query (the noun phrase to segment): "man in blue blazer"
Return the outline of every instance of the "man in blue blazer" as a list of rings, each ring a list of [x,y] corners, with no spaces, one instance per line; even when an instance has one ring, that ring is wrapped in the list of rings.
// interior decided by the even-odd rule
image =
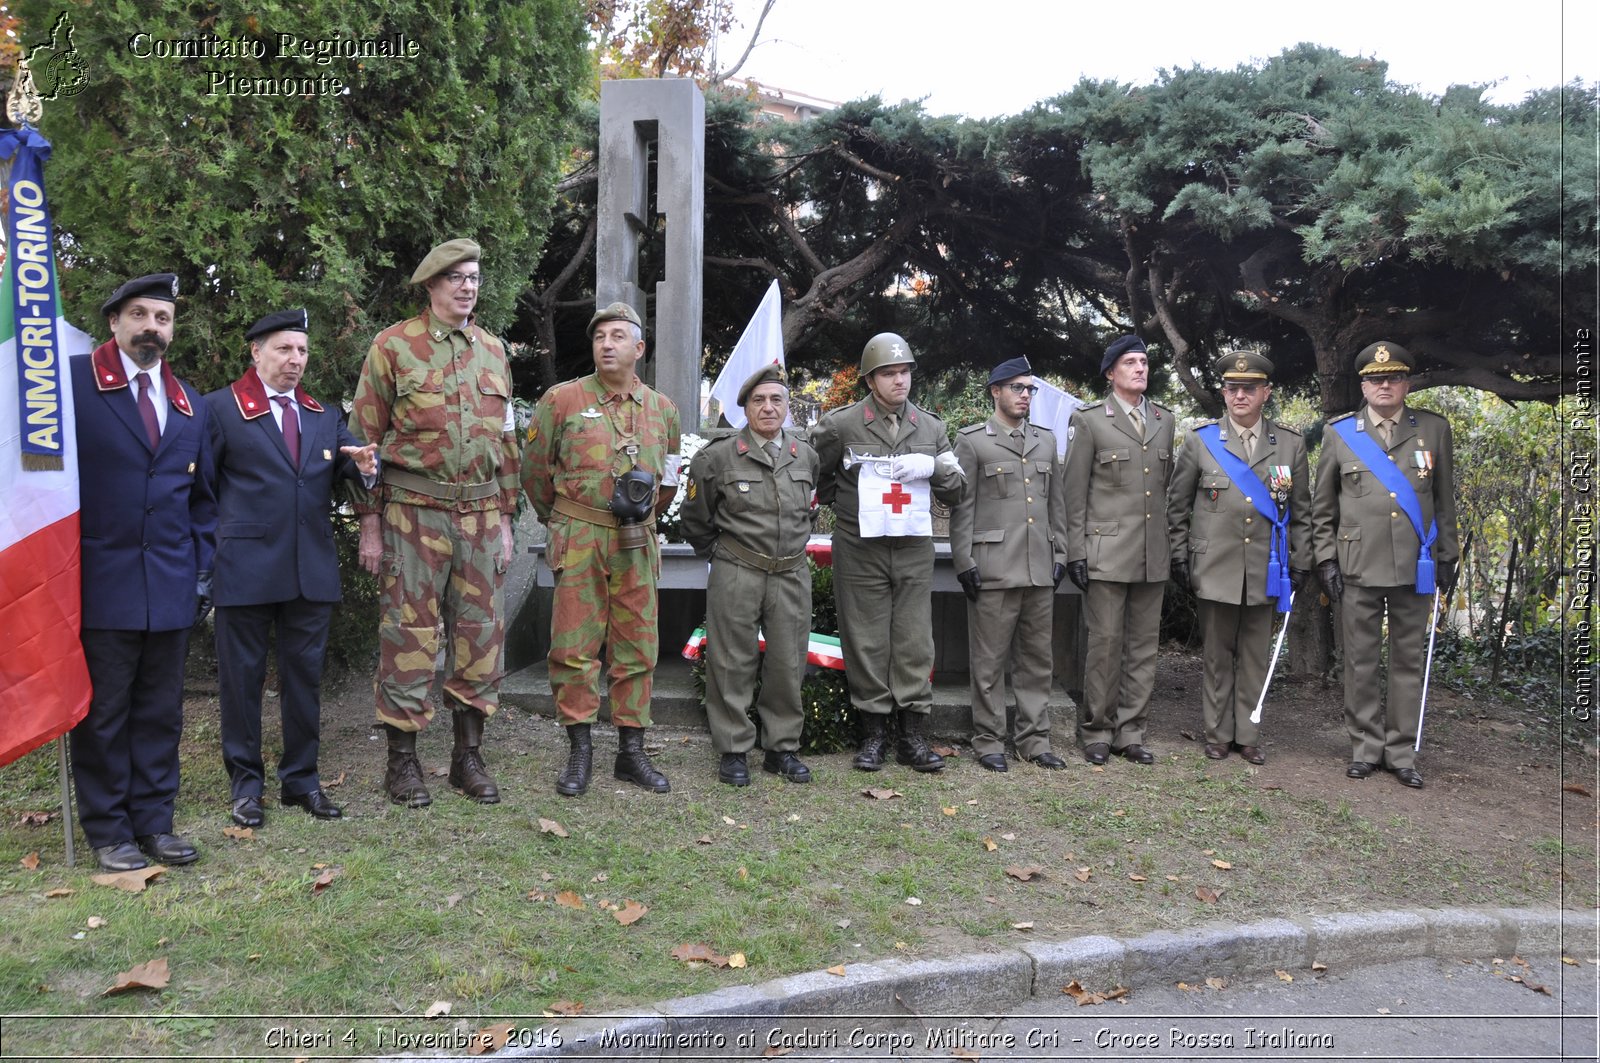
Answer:
[[[102,306],[113,338],[86,355],[70,359],[79,459],[83,618],[81,637],[93,688],[89,715],[69,734],[80,823],[101,867],[108,871],[134,870],[148,863],[187,864],[198,858],[194,845],[173,832],[173,809],[178,788],[184,663],[190,629],[207,610],[217,518],[204,399],[175,375],[163,357],[172,340],[178,278],[159,273],[124,282]]]
[[[283,748],[277,770],[282,805],[301,807],[318,819],[337,819],[343,814],[322,789],[317,770],[320,724],[320,684],[333,607],[340,599],[340,581],[330,514],[335,478],[361,479],[368,488],[376,482],[376,446],[360,446],[337,409],[326,409],[299,385],[309,358],[307,311],[297,308],[268,314],[246,331],[252,364],[238,381],[207,396],[212,447],[216,462],[219,522],[214,579],[222,746],[231,785],[231,818],[242,827],[261,826],[264,773],[261,746],[262,695],[270,636],[276,628]]]

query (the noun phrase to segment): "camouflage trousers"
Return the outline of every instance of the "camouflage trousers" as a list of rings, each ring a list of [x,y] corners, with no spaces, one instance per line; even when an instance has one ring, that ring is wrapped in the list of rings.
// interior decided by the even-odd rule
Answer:
[[[654,668],[659,654],[657,579],[659,572],[660,545],[652,534],[641,549],[621,549],[615,529],[555,514],[550,525],[546,557],[555,577],[548,670],[560,724],[592,723],[598,715],[601,647],[607,647],[611,721],[618,726],[649,727]]]
[[[378,721],[407,732],[424,730],[435,711],[429,698],[440,641],[440,625],[451,640],[453,668],[444,685],[444,693],[459,706],[477,709],[489,715],[497,710],[502,667],[503,634],[499,598],[503,580],[499,509],[463,513],[442,509],[389,502],[383,510],[384,551],[381,577],[380,664],[374,681]]]

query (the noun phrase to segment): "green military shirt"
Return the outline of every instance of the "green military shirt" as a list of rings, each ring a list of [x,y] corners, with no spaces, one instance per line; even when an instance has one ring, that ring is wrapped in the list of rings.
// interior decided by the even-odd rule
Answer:
[[[690,467],[680,521],[682,533],[700,555],[748,563],[718,544],[731,541],[745,551],[769,557],[793,557],[803,552],[812,530],[819,465],[817,453],[797,432],[781,430],[777,457],[771,455],[762,439],[747,427],[735,434],[710,442],[695,457]]]

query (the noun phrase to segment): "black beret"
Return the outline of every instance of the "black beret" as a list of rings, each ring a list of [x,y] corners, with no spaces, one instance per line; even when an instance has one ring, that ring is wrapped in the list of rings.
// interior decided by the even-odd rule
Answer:
[[[128,280],[116,289],[101,307],[102,316],[108,316],[117,311],[123,302],[135,298],[146,298],[175,303],[178,292],[178,277],[170,273],[159,273]]]
[[[1388,341],[1379,341],[1368,346],[1359,353],[1355,361],[1355,368],[1359,376],[1365,377],[1393,373],[1410,373],[1413,360],[1406,349],[1395,343]]]
[[[1240,383],[1269,381],[1274,370],[1274,364],[1260,352],[1255,350],[1231,350],[1225,352],[1213,362],[1213,371],[1217,373],[1224,382],[1236,382]]]
[[[1026,356],[1020,356],[1001,363],[992,369],[989,375],[988,382],[990,386],[1024,375],[1032,375],[1032,370]]]
[[[750,375],[742,384],[736,399],[739,406],[744,407],[754,389],[765,382],[776,382],[782,384],[787,390],[788,386],[784,367],[775,362],[763,366]]]
[[[252,325],[244,336],[247,341],[252,341],[260,337],[277,331],[292,330],[305,333],[309,331],[307,310],[299,309],[277,311],[264,316]]]
[[[1120,337],[1115,340],[1106,348],[1100,370],[1102,374],[1108,372],[1123,355],[1130,353],[1146,353],[1146,348],[1143,341],[1136,335],[1128,334]]]

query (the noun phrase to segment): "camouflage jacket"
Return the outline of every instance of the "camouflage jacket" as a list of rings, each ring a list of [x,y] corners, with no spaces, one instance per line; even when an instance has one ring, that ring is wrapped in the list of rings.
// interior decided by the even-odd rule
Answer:
[[[516,512],[519,464],[515,433],[507,430],[512,377],[503,343],[469,321],[463,330],[438,324],[428,309],[377,334],[368,352],[357,385],[350,421],[353,432],[365,442],[377,442],[384,469],[398,469],[457,488],[494,481],[499,491],[479,500],[446,501],[387,483],[380,485],[382,500],[466,512],[498,508],[504,513]],[[356,507],[362,514],[379,512],[380,499],[370,496]]]
[[[678,409],[668,398],[641,382],[636,375],[625,392],[609,392],[595,374],[557,384],[539,399],[523,445],[522,484],[540,520],[548,522],[557,494],[593,509],[608,510],[616,476],[637,466],[662,481],[669,456],[680,451],[680,419]]]

